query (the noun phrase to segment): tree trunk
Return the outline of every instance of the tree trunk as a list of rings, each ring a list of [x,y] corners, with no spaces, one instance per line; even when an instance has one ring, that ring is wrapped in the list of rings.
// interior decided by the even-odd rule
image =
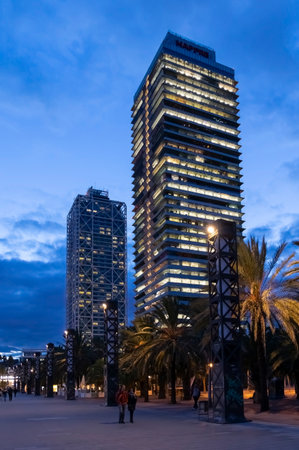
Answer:
[[[190,400],[191,398],[190,381],[190,377],[188,371],[183,377],[182,379],[183,383],[183,400]]]
[[[149,402],[148,387],[148,381],[147,376],[146,378],[140,381],[140,384],[141,396],[144,397],[144,402]]]
[[[267,369],[266,356],[265,351],[264,344],[260,338],[257,342],[257,358],[259,377],[259,392],[257,392],[257,396],[260,401],[260,410],[261,412],[269,410],[269,402],[267,386]],[[261,336],[261,333],[258,334]]]
[[[206,376],[203,376],[202,380],[203,384],[203,392],[207,392],[207,387],[206,389],[207,383]]]
[[[165,370],[163,369],[158,375],[159,392],[158,397],[160,399],[165,399],[166,397],[166,385],[167,375]]]
[[[295,387],[296,397],[298,401],[299,399],[299,370],[295,370],[294,373],[295,383]]]
[[[175,353],[174,353],[171,364],[171,371],[170,375],[171,387],[171,402],[172,404],[176,404],[176,357]]]

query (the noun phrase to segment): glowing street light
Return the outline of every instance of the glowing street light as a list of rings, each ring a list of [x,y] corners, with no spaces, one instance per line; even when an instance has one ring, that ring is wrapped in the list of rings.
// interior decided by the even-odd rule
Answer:
[[[216,233],[216,229],[213,225],[209,225],[207,228],[207,231],[209,235],[214,235]]]

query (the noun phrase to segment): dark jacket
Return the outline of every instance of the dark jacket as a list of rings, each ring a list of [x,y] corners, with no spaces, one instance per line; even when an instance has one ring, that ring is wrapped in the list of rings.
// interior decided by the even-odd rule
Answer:
[[[129,393],[128,396],[128,409],[130,410],[134,410],[136,405],[137,400],[137,396],[133,393]]]

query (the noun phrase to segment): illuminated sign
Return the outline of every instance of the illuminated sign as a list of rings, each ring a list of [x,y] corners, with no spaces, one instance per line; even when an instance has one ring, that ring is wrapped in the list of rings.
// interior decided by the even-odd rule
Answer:
[[[178,46],[182,48],[204,57],[207,58],[209,58],[209,54],[208,52],[201,49],[192,45],[179,40],[176,40],[176,46]]]

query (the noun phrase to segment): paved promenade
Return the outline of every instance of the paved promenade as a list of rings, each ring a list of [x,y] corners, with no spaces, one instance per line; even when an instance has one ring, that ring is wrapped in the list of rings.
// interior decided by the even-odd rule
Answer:
[[[100,399],[85,399],[73,401],[67,401],[57,398],[52,399],[38,398],[19,394],[12,402],[0,402],[0,450],[7,450],[133,450],[191,450],[195,449],[214,450],[299,450],[299,421],[297,415],[283,417],[280,424],[279,414],[275,414],[272,421],[270,415],[260,415],[249,412],[254,421],[243,424],[229,425],[220,425],[199,421],[198,415],[191,409],[191,402],[184,402],[175,406],[156,401],[146,404],[139,400],[137,404],[135,423],[118,424],[118,410],[114,407],[106,408]]]

